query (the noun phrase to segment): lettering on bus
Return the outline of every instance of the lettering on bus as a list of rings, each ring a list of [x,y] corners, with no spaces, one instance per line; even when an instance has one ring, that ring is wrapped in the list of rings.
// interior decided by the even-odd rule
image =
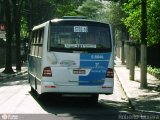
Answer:
[[[96,48],[96,45],[94,44],[65,44],[65,48]]]
[[[88,27],[86,26],[74,26],[74,32],[88,32]]]
[[[104,56],[102,55],[91,55],[91,59],[104,59]]]

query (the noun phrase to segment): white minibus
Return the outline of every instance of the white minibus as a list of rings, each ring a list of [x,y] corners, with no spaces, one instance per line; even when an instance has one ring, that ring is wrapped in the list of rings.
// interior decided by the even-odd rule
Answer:
[[[36,91],[40,95],[47,93],[70,94],[83,95],[87,95],[91,97],[91,101],[97,102],[99,94],[112,94],[114,85],[114,52],[113,43],[110,25],[108,24],[86,19],[82,18],[65,18],[61,19],[54,19],[41,24],[34,27],[32,31],[29,48],[28,63],[28,68],[29,82],[32,90]]]

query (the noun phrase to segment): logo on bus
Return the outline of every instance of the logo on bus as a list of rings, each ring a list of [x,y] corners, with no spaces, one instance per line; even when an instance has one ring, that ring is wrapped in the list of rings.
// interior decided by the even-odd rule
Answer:
[[[64,60],[59,63],[63,66],[71,66],[76,65],[76,62],[71,60]]]

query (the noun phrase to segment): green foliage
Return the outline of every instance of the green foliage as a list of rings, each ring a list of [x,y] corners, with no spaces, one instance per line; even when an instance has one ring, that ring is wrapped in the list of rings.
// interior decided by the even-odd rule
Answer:
[[[28,30],[27,21],[23,16],[21,19],[21,33],[20,31],[21,38],[25,38],[29,36]]]
[[[140,41],[141,25],[142,25],[141,20],[141,0],[128,0],[128,3],[123,4],[123,11],[126,13],[127,17],[124,17],[122,20],[128,29],[129,33],[130,33],[130,37],[136,40]],[[149,46],[153,45],[154,44],[160,43],[160,30],[159,32],[160,26],[160,10],[159,5],[160,7],[160,1],[158,0],[147,0],[147,33],[147,42]]]
[[[123,10],[126,14],[127,17],[123,18],[122,20],[126,26],[130,35],[130,37],[134,40],[140,40],[141,24],[141,11],[140,0],[129,0],[128,3],[124,3],[123,6]]]
[[[123,25],[123,22],[121,21],[122,17],[124,17],[125,14],[124,13],[121,8],[121,4],[118,2],[113,3],[115,2],[109,2],[111,3],[107,4],[107,9],[108,7],[109,11],[106,11],[106,15],[107,13],[109,23],[110,23],[114,26],[119,27]]]
[[[82,15],[87,17],[91,19],[97,19],[98,15],[102,12],[101,11],[103,8],[104,7],[102,3],[97,1],[92,0],[88,0],[82,4],[83,5],[78,8],[78,12]]]
[[[25,4],[21,5],[22,9],[21,11],[22,15],[21,20],[21,37],[23,38],[27,36],[28,36],[29,32],[32,28],[34,26],[41,23],[54,18],[61,18],[63,16],[73,16],[77,15],[77,9],[79,5],[81,5],[84,0],[74,1],[76,0],[33,0],[29,1],[23,1],[24,3]]]
[[[147,68],[148,73],[152,74],[154,76],[159,79],[160,79],[160,68],[157,68],[149,66]]]
[[[128,40],[128,36],[127,36],[128,34],[124,24],[121,19],[126,16],[125,15],[125,14],[121,7],[122,7],[122,1],[120,2],[115,2],[111,1],[113,2],[107,2],[105,5],[105,10],[103,10],[104,12],[103,14],[104,18],[102,19],[106,20],[104,22],[110,23],[112,27],[113,38],[115,42],[115,44],[116,44],[120,43],[118,41],[124,40]],[[124,3],[124,0],[123,1]]]
[[[68,16],[71,15],[69,16],[73,15],[71,16],[77,15],[77,11],[76,13],[77,8],[80,3],[74,0],[47,0],[51,5],[53,9],[52,10],[54,11],[54,15],[52,16],[56,17],[60,18],[60,17],[64,16]]]
[[[159,40],[160,36],[160,6],[159,8],[160,4],[160,1],[158,0],[148,0],[148,38],[149,42],[148,40],[149,45],[156,44],[160,43],[160,38]]]
[[[157,68],[149,66],[148,65],[147,70],[148,72],[152,73],[156,73],[160,74],[160,68]]]

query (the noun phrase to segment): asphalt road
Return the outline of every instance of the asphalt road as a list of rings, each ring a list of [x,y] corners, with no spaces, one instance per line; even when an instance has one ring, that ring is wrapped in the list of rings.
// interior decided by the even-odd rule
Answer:
[[[47,99],[41,100],[41,101],[37,99],[35,94],[30,92],[30,87],[27,80],[27,74],[25,74],[17,77],[5,80],[2,81],[4,82],[0,82],[0,120],[8,119],[25,120],[79,120],[124,120],[132,117],[135,113],[130,107],[123,91],[120,84],[115,75],[115,83],[114,94],[110,95],[100,95],[99,100],[97,105],[89,104],[85,99],[79,98],[67,97],[63,97],[59,100],[55,100],[55,97],[50,96],[52,95],[47,96]]]

